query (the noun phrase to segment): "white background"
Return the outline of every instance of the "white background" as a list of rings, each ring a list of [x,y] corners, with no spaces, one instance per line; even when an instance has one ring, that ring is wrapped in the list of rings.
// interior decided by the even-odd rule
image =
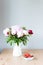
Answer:
[[[27,46],[26,47],[22,46],[22,48],[35,49],[43,49],[43,1],[41,0],[0,0],[0,49],[7,48],[11,48],[11,46],[10,45],[6,43],[5,38],[3,34],[3,29],[6,29],[4,28],[9,27],[13,25],[17,25],[15,24],[27,27],[27,29],[32,29],[34,33],[32,36],[32,37],[29,38],[29,41]]]

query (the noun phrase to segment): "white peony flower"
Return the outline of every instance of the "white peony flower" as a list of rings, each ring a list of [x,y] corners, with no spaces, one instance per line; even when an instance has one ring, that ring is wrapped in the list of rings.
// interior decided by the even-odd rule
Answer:
[[[5,28],[7,29],[3,30],[3,34],[6,36],[9,36],[10,30],[9,28]]]
[[[17,32],[17,34],[18,38],[23,36],[23,30],[21,29],[20,28]]]
[[[11,29],[15,29],[16,31],[21,28],[17,25],[14,26],[12,26]]]
[[[11,28],[11,34],[14,35],[17,33],[15,29],[13,28]]]
[[[12,35],[15,35],[20,28],[18,25],[13,26],[11,27],[11,31]]]
[[[28,31],[27,30],[23,30],[23,34],[26,35],[28,35]]]

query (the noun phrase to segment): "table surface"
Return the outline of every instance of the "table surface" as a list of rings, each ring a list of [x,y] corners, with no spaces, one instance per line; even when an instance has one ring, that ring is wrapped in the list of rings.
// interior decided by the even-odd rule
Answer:
[[[27,49],[23,50],[22,49],[23,53],[27,52],[33,55],[34,55],[34,59],[32,60],[24,60],[23,56],[17,57],[13,57],[12,52],[14,51],[11,49],[4,49],[2,53],[0,53],[0,65],[43,65],[43,50],[27,50],[29,49],[25,50]]]

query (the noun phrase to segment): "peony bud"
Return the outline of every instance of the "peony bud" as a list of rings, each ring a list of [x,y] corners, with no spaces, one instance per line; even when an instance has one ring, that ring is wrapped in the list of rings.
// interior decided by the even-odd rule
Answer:
[[[29,35],[30,34],[33,34],[33,31],[32,30],[28,30]]]

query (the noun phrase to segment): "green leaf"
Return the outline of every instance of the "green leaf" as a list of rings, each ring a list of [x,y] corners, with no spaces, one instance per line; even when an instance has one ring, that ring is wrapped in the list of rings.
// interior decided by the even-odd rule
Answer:
[[[6,40],[8,44],[9,42],[11,46],[12,45],[15,43],[17,43],[17,45],[19,45],[22,41],[25,46],[28,40],[28,36],[24,35],[23,37],[18,38],[17,35],[11,35],[9,36],[8,36]]]

